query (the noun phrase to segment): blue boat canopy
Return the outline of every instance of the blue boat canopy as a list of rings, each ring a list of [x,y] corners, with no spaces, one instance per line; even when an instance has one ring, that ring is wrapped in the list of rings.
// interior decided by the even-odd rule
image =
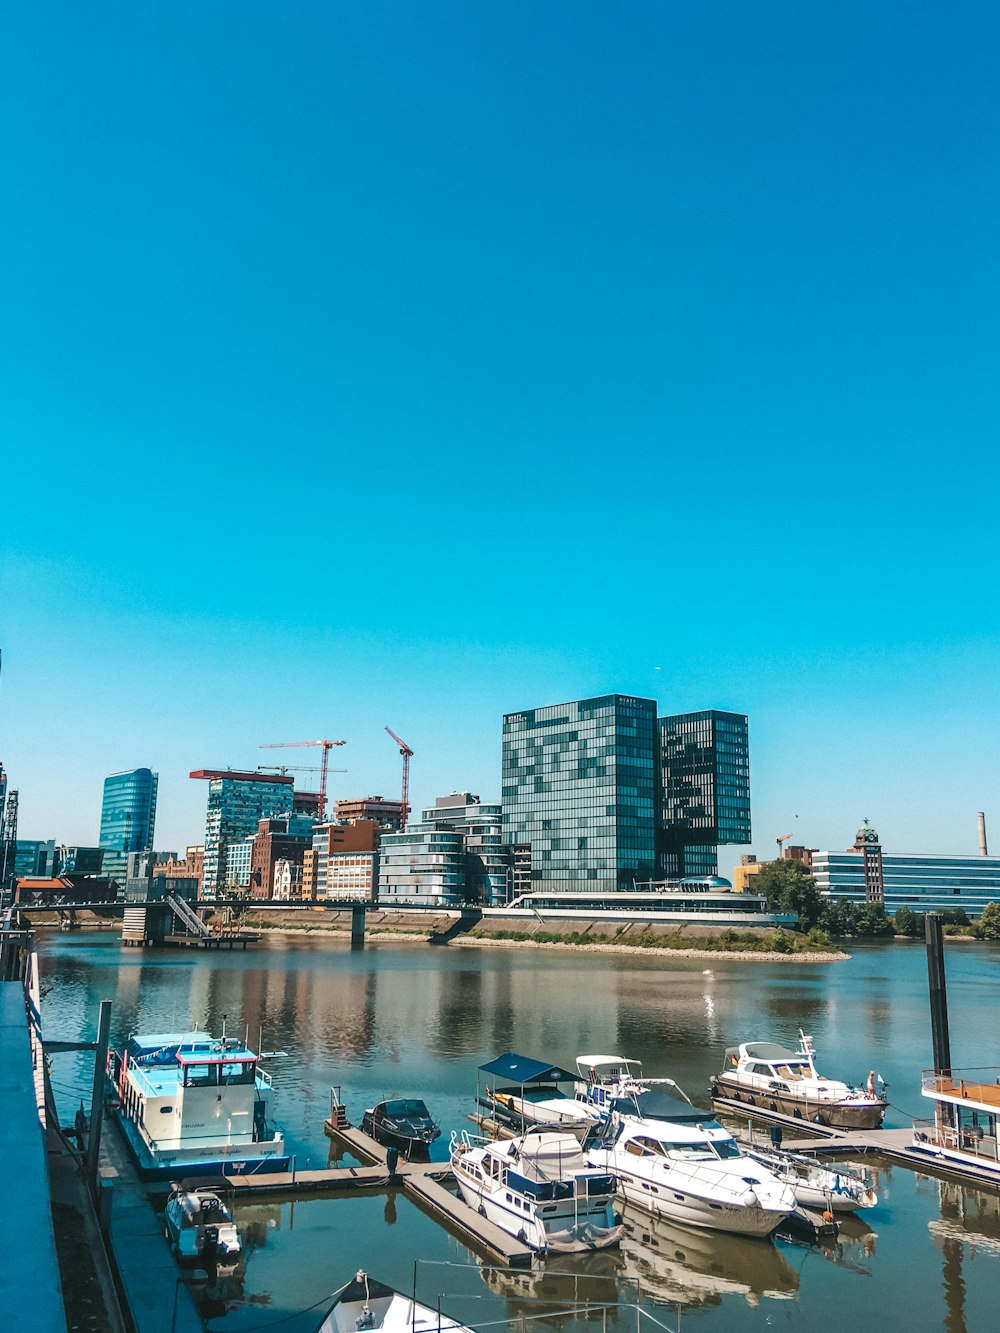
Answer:
[[[480,1072],[510,1080],[519,1085],[525,1085],[531,1083],[545,1083],[575,1081],[578,1075],[554,1065],[546,1064],[513,1052],[509,1052],[480,1067]]]

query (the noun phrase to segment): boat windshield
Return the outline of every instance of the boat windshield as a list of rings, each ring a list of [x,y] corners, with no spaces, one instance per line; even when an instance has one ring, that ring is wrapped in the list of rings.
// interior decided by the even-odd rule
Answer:
[[[384,1112],[387,1116],[396,1117],[412,1117],[419,1116],[426,1118],[429,1114],[425,1105],[422,1101],[413,1099],[402,1099],[385,1103]]]
[[[712,1140],[711,1145],[718,1157],[723,1160],[737,1158],[742,1155],[741,1150],[734,1140],[730,1138]]]

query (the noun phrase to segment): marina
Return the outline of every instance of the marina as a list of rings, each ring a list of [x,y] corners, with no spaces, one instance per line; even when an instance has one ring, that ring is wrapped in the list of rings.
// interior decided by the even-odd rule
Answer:
[[[601,958],[587,978],[591,1018],[560,1043],[552,1035],[571,1020],[572,972],[560,960],[547,959],[544,972],[529,955],[470,955],[384,944],[360,954],[320,941],[267,940],[267,968],[239,966],[241,956],[215,955],[192,967],[143,951],[141,1011],[119,988],[114,997],[127,1011],[115,1020],[128,1031],[152,1003],[162,1015],[176,1012],[169,998],[180,981],[188,1005],[199,992],[214,999],[189,1009],[207,1031],[220,1030],[223,1013],[252,1026],[257,1012],[265,1019],[265,1044],[289,1051],[288,1060],[274,1061],[275,1119],[286,1135],[290,1158],[287,1171],[231,1179],[233,1217],[245,1237],[246,1263],[229,1285],[225,1309],[215,1304],[212,1285],[190,1293],[212,1329],[249,1330],[255,1325],[247,1298],[261,1280],[288,1292],[282,1311],[290,1316],[323,1295],[305,1269],[318,1255],[308,1238],[317,1223],[321,1234],[349,1232],[389,1257],[380,1273],[396,1288],[408,1291],[413,1260],[472,1266],[448,1269],[442,1308],[475,1327],[476,1321],[458,1297],[505,1290],[497,1317],[516,1309],[517,1272],[528,1273],[534,1290],[556,1294],[570,1280],[555,1273],[570,1262],[579,1298],[596,1300],[612,1286],[622,1306],[634,1296],[630,1272],[696,1310],[711,1328],[718,1301],[731,1328],[756,1327],[755,1312],[789,1296],[755,1295],[756,1279],[740,1294],[741,1281],[698,1271],[698,1255],[721,1255],[718,1241],[693,1239],[692,1229],[682,1227],[668,1259],[656,1239],[675,1223],[626,1210],[623,1249],[589,1256],[560,1256],[532,1262],[529,1250],[499,1230],[491,1251],[483,1219],[452,1192],[447,1161],[400,1161],[390,1173],[386,1148],[349,1124],[378,1102],[419,1090],[447,1133],[469,1118],[483,1049],[512,1047],[557,1055],[570,1067],[578,1050],[624,1049],[653,1074],[672,1073],[697,1096],[700,1072],[705,1106],[711,1053],[701,1049],[718,1023],[718,1057],[736,1023],[719,1021],[719,1006],[738,994],[739,964],[706,967],[680,959],[665,972],[642,961]],[[826,1274],[849,1275],[854,1264],[876,1280],[892,1266],[884,1242],[900,1228],[909,1235],[927,1192],[906,1145],[913,1129],[889,1107],[889,1126],[881,1131],[838,1133],[789,1118],[783,1146],[871,1164],[880,1203],[821,1238],[757,1241],[722,1238],[727,1244],[760,1246],[762,1274],[773,1256],[815,1253],[809,1282],[798,1281],[795,1299],[800,1315],[830,1287]],[[836,1033],[822,1027],[810,991],[819,983],[841,1016],[846,998],[837,969],[814,968],[807,982],[776,967],[766,975],[758,1000],[766,1005],[795,988],[794,1005],[823,1036],[823,1050],[836,1048]],[[42,944],[43,969],[50,948],[60,956],[63,979],[74,987],[80,965],[100,971],[108,946],[91,940],[81,945],[62,936]],[[939,1196],[973,1210],[977,1236],[991,1233],[991,1198],[941,1179]],[[927,1038],[926,983],[916,967],[895,977],[894,988]],[[425,1018],[399,1042],[390,1019],[399,987],[417,996]],[[281,993],[300,996],[302,1018],[281,1018],[282,1006],[266,998]],[[85,1067],[85,1056],[55,1056],[53,1078],[63,1086],[68,1066]],[[921,958],[914,950],[863,957],[866,966]],[[896,1086],[905,1076],[882,1049],[876,1053],[880,1067]],[[940,1215],[927,1217],[928,1260],[938,1242],[929,1223],[945,1223],[943,1202]],[[962,1299],[973,1306],[978,1288],[973,1269]],[[446,1032],[455,1045],[448,1056],[433,1054]],[[668,1014],[675,1038],[664,1042],[659,1014]],[[505,1007],[511,1013],[502,1029],[485,1029]],[[312,1328],[305,1314],[289,1320],[294,1330]],[[693,1023],[695,1042],[677,1041],[677,1034]],[[946,1219],[951,1248],[962,1223]],[[377,1239],[390,1218],[392,1245]],[[342,1091],[332,1103],[328,1091],[335,1077]],[[571,1328],[577,1319],[569,1312],[559,1322]],[[915,1069],[928,1061],[903,1054]],[[964,982],[952,987],[956,1008]],[[327,1039],[315,1025],[322,1013]],[[363,1253],[349,1267],[371,1262]],[[510,1271],[510,1282],[490,1274]],[[313,1277],[331,1270],[322,1262]],[[758,1120],[757,1139],[768,1134]],[[838,1297],[850,1300],[850,1284]],[[262,1231],[256,1217],[270,1218]]]

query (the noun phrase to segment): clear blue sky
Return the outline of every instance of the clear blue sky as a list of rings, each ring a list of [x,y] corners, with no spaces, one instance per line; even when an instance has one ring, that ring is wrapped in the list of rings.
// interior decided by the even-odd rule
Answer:
[[[333,794],[395,793],[400,770],[385,722],[412,744],[415,803],[459,787],[497,799],[502,712],[616,690],[656,697],[665,711],[721,706],[750,714],[756,848],[787,832],[814,846],[844,846],[867,815],[896,850],[976,850],[975,810],[986,808],[1000,850],[996,511],[1000,318],[999,17],[995,4],[599,3],[361,3],[63,4],[10,0],[2,16],[2,452],[0,756],[21,794],[21,836],[96,841],[103,776],[141,764],[160,771],[159,846],[201,840],[205,789],[185,776],[195,766],[270,762],[260,742],[345,737]]]

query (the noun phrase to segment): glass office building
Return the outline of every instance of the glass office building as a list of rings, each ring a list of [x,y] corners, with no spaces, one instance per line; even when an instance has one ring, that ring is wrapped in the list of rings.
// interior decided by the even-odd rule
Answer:
[[[658,843],[658,872],[667,878],[718,874],[718,844],[748,844],[751,840],[748,731],[747,716],[712,709],[664,717],[659,720],[660,744],[661,822]]]
[[[153,849],[158,781],[158,776],[146,767],[110,775],[104,783],[99,845],[109,852],[126,853]]]
[[[504,844],[530,847],[532,885],[542,883],[556,890],[628,890],[654,877],[657,810],[657,721],[655,701],[616,694],[504,715],[503,725],[502,786],[502,823]]]
[[[190,774],[191,778],[207,780],[209,784],[202,891],[203,898],[215,898],[224,885],[226,878],[226,849],[232,842],[253,837],[261,820],[293,814],[293,777],[228,770],[197,770]]]

